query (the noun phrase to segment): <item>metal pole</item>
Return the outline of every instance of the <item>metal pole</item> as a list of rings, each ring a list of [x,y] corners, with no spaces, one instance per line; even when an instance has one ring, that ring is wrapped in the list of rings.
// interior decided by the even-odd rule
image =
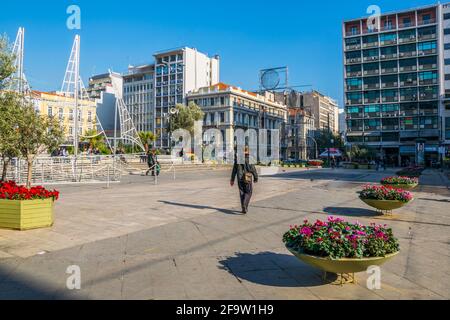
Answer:
[[[76,158],[78,155],[78,125],[79,127],[78,120],[78,114],[79,112],[78,107],[78,103],[79,81],[79,62],[80,56],[79,58],[80,52],[79,53],[80,45],[80,40],[79,35],[77,35],[75,41],[76,41],[75,54],[75,90],[74,94],[75,102],[75,121],[74,126],[75,124],[74,145],[74,154]]]
[[[327,122],[329,137],[331,139],[330,122],[330,114],[328,111],[327,118]],[[326,144],[328,145],[328,165],[331,166],[330,159],[331,161],[330,148],[331,148],[330,143]]]

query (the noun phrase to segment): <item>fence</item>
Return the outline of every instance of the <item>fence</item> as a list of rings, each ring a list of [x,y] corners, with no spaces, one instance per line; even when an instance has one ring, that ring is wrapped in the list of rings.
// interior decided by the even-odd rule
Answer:
[[[101,183],[120,182],[121,175],[126,172],[126,159],[121,155],[114,156],[95,155],[91,156],[80,156],[76,157],[72,156],[64,157],[41,157],[34,159],[32,171],[32,184],[57,184],[80,183]],[[8,164],[7,179],[15,180],[18,183],[25,183],[27,179],[27,162],[22,159],[14,159]],[[0,159],[1,168],[3,168],[3,163]]]

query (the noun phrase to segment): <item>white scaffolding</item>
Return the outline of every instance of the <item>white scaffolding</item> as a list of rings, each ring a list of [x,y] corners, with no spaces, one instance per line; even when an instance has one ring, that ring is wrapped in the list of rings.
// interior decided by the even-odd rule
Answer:
[[[18,91],[20,93],[26,93],[30,92],[30,88],[25,75],[24,70],[24,40],[25,30],[22,26],[18,30],[15,42],[13,48],[12,52],[15,58],[14,64],[15,68],[15,72],[12,77],[9,89],[14,91]]]

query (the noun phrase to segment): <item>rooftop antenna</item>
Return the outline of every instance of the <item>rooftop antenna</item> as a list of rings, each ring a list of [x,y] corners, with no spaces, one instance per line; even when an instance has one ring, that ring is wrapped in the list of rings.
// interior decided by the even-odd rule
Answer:
[[[16,38],[13,48],[12,52],[15,58],[14,65],[16,70],[11,83],[10,88],[12,90],[17,91],[20,93],[29,92],[30,88],[24,73],[24,40],[25,30],[23,27],[19,27]]]

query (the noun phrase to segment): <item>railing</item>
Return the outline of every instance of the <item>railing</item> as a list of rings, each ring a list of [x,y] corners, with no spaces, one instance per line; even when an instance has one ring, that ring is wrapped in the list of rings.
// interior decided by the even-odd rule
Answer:
[[[87,156],[82,155],[77,157],[73,156],[63,157],[40,157],[35,159],[33,163],[31,180],[33,185],[38,184],[44,185],[53,184],[90,183],[105,183],[109,185],[112,182],[119,182],[127,161],[121,156],[105,156],[101,155]],[[23,159],[14,159],[8,164],[7,178],[15,181],[20,184],[24,184],[27,180],[27,162]],[[1,168],[3,166],[2,160],[0,161]]]

